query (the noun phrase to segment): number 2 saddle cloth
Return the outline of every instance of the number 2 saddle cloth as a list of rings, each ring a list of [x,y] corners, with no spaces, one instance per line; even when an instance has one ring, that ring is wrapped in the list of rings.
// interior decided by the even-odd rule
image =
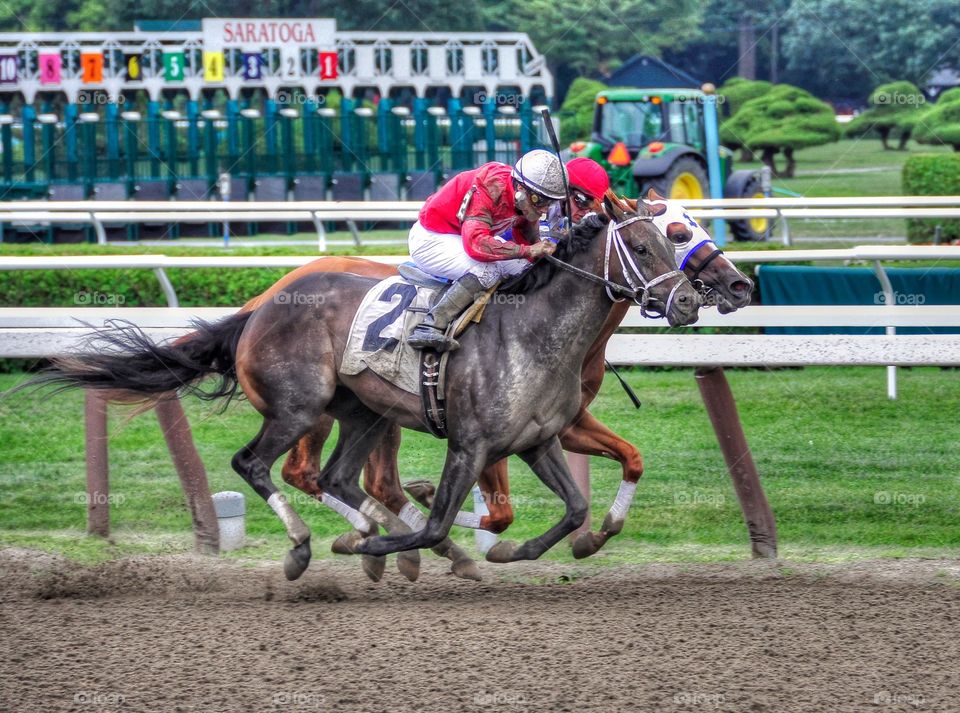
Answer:
[[[407,336],[422,321],[441,288],[411,283],[400,276],[385,279],[370,289],[363,299],[353,320],[339,371],[345,375],[354,375],[368,369],[392,384],[410,393],[420,395],[425,424],[430,432],[437,437],[446,437],[444,390],[444,377],[450,352],[439,355],[431,350],[419,351],[408,345]],[[471,321],[478,322],[492,293],[492,288],[453,322],[447,333],[455,336],[460,334]]]
[[[438,290],[408,283],[401,275],[381,281],[368,291],[358,309],[351,326],[340,369],[342,374],[353,375],[369,369],[392,384],[410,393],[419,394],[421,389],[420,369],[421,352],[407,345],[407,336],[424,318]]]

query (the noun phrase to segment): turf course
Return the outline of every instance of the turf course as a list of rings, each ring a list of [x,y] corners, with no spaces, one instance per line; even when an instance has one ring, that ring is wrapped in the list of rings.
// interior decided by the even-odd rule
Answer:
[[[733,371],[729,374],[755,458],[778,521],[782,555],[798,559],[831,560],[862,557],[943,555],[960,546],[957,434],[960,379],[956,370],[926,369],[901,370],[900,399],[892,403],[885,398],[884,371],[878,368],[810,368],[801,370]],[[85,536],[82,394],[70,393],[55,396],[21,395],[0,399],[0,545],[34,546],[93,561],[133,552],[189,551],[192,543],[187,510],[155,419],[150,413],[128,420],[122,407],[113,408],[111,423],[111,484],[113,536],[109,542]],[[639,370],[626,373],[644,403],[636,412],[609,375],[593,412],[641,448],[647,470],[623,534],[600,554],[605,561],[740,559],[750,556],[740,512],[691,372]],[[234,489],[247,494],[249,547],[242,555],[280,558],[287,546],[280,526],[266,506],[229,468],[230,456],[256,432],[260,419],[247,403],[234,404],[222,415],[209,405],[190,398],[186,405],[213,490]],[[560,515],[559,503],[518,460],[512,466],[512,497],[518,520],[508,534],[520,540],[546,530]],[[405,432],[400,464],[403,478],[436,477],[443,459],[444,443],[423,434]],[[337,516],[283,485],[314,531],[315,556],[330,556],[327,543],[346,528]],[[620,469],[613,461],[593,458],[593,518],[598,521],[614,498]],[[0,389],[7,390],[25,378],[19,373],[0,375]],[[562,545],[548,556],[569,559],[569,551]],[[459,529],[457,539],[470,543],[471,533]]]

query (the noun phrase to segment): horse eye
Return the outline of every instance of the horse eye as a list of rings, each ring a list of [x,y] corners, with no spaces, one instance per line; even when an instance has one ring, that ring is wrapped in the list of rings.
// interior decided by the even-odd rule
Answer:
[[[643,255],[647,254],[647,247],[641,244],[639,244],[634,247],[634,251],[639,255]]]
[[[685,244],[690,241],[691,236],[681,232],[677,232],[669,236],[671,241],[677,245],[681,245]]]

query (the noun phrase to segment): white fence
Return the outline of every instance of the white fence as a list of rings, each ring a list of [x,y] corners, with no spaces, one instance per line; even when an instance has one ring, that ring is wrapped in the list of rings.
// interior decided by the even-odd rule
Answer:
[[[679,329],[670,334],[616,334],[610,342],[606,356],[614,364],[753,366],[775,366],[813,364],[888,365],[888,396],[896,398],[896,365],[960,365],[960,335],[897,335],[897,327],[960,327],[960,305],[930,306],[898,306],[882,262],[894,260],[931,260],[960,259],[960,246],[863,246],[846,249],[820,250],[732,251],[725,254],[736,263],[755,263],[823,261],[867,262],[873,266],[886,299],[881,306],[840,306],[750,307],[730,315],[719,315],[713,310],[703,310],[697,327],[884,326],[885,335],[823,335],[703,334]],[[29,257],[0,257],[0,269],[10,270],[111,268],[116,269],[151,269],[157,274],[168,303],[168,308],[0,308],[0,357],[41,357],[71,349],[88,330],[78,320],[99,326],[106,319],[120,317],[141,325],[152,337],[165,338],[185,333],[191,317],[214,319],[235,311],[231,308],[179,308],[175,290],[164,270],[168,268],[212,268],[297,267],[312,261],[314,257],[173,257],[161,255],[123,255],[113,256]],[[622,327],[650,327],[658,324],[644,319],[634,310],[629,314]],[[407,260],[400,255],[369,258],[392,265]]]
[[[106,227],[119,224],[141,223],[214,223],[283,221],[312,223],[317,231],[319,250],[327,250],[324,222],[349,222],[356,244],[361,244],[360,234],[355,228],[356,221],[413,223],[416,219],[422,203],[401,201],[360,201],[346,202],[324,201],[253,202],[176,201],[0,201],[0,223],[39,224],[87,224],[95,229],[99,243],[107,244]],[[725,199],[706,199],[685,201],[685,206],[694,218],[736,220],[763,218],[779,221],[782,244],[791,245],[789,219],[933,218],[960,219],[960,196],[884,196],[880,197]]]

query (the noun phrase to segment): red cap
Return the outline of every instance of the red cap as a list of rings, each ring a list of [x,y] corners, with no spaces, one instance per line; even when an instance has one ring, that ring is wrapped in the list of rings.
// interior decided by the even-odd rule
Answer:
[[[585,157],[578,157],[573,159],[566,164],[570,186],[586,193],[591,197],[600,199],[610,187],[610,182],[607,173],[596,161]]]

